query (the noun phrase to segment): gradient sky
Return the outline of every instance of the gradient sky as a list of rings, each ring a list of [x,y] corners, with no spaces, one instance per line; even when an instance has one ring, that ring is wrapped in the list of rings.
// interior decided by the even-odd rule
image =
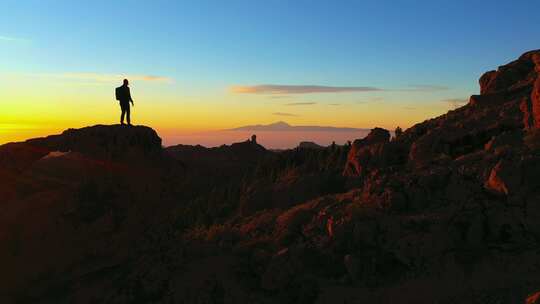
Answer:
[[[516,58],[525,51],[540,48],[538,1],[380,1],[124,1],[46,1],[2,0],[0,24],[0,143],[55,133],[70,127],[118,123],[119,107],[114,98],[114,89],[124,77],[129,78],[134,99],[133,122],[155,128],[169,145],[190,134],[282,120],[295,125],[322,125],[367,128],[378,126],[393,129],[398,125],[406,127],[446,112],[478,92],[477,78],[483,73]]]

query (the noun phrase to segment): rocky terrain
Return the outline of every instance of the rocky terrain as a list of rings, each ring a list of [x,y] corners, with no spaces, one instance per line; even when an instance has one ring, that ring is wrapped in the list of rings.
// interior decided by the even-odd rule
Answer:
[[[210,149],[200,146],[178,146],[163,148],[156,132],[146,127],[98,126],[66,131],[59,135],[0,146],[0,248],[0,299],[2,303],[538,303],[540,287],[540,51],[533,51],[480,77],[480,95],[472,96],[468,104],[439,117],[418,124],[392,137],[390,131],[375,127],[367,137],[353,141],[351,146],[336,146],[272,152],[257,144],[255,140]]]

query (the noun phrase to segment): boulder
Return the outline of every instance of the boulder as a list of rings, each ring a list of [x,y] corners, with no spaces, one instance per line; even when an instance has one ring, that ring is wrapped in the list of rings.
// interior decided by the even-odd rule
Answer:
[[[485,73],[480,77],[479,81],[480,89],[480,93],[483,94],[487,93],[487,92],[492,90],[495,85],[495,81],[497,77],[497,71],[493,70]]]
[[[390,139],[390,134],[388,130],[380,128],[375,128],[363,139],[355,140],[348,155],[347,162],[345,166],[344,175],[354,177],[354,176],[359,177],[366,173],[366,170],[372,167],[379,167],[385,165],[385,160],[387,159],[388,149],[386,149]]]
[[[540,304],[540,291],[537,292],[529,296],[526,300],[526,304]]]
[[[521,173],[520,164],[515,162],[503,159],[498,162],[492,169],[488,178],[485,184],[485,187],[495,193],[500,194],[507,195],[516,193],[520,185],[521,181]]]
[[[375,143],[388,142],[390,138],[390,134],[388,130],[381,128],[375,128],[371,130],[371,131],[366,137],[364,143],[368,145],[371,144]]]

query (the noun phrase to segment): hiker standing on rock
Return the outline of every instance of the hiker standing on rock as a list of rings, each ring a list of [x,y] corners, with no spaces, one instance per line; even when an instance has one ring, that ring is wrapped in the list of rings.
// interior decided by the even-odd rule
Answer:
[[[120,104],[121,110],[121,115],[120,122],[121,120],[121,125],[124,125],[124,116],[126,116],[127,122],[128,125],[131,126],[130,119],[130,107],[129,103],[131,103],[134,107],[134,104],[130,94],[129,81],[126,79],[123,80],[123,85],[117,88],[116,89],[116,100],[118,100]]]

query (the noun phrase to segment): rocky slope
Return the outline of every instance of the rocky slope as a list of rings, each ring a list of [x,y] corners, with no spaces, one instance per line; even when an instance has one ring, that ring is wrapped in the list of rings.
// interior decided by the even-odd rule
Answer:
[[[416,303],[537,303],[540,281],[540,51],[533,51],[480,77],[480,95],[474,95],[466,106],[418,124],[392,139],[388,131],[377,127],[365,138],[354,141],[352,146],[271,152],[251,141],[212,149],[201,147],[179,146],[162,149],[160,140],[153,130],[143,127],[98,126],[69,131],[57,136],[0,146],[0,195],[4,198],[0,215],[0,301],[8,303]]]

